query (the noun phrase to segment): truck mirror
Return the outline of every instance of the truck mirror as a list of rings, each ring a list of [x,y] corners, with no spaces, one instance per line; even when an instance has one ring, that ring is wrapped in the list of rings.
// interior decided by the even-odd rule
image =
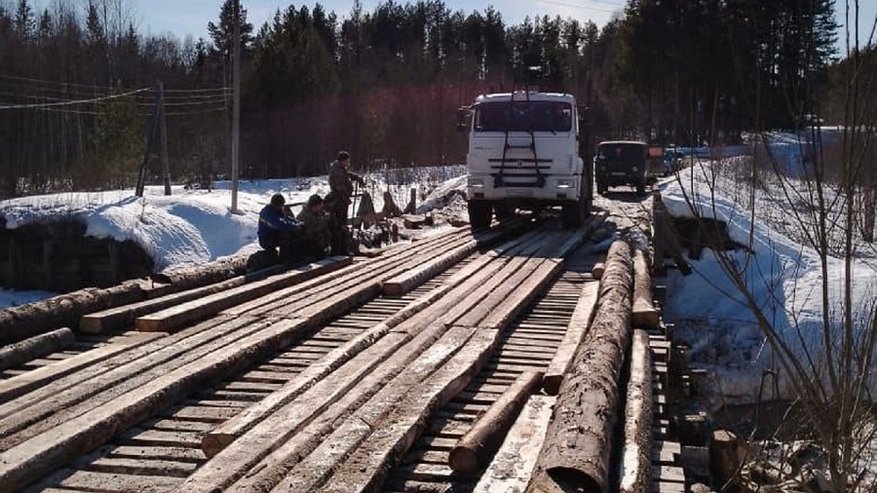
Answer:
[[[468,126],[467,123],[467,117],[469,114],[469,109],[465,107],[462,107],[457,110],[457,117],[456,126],[457,130],[461,132],[466,131]]]

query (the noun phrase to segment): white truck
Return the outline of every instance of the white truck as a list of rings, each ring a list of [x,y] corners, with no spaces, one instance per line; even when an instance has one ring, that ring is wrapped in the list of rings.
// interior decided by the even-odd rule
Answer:
[[[538,210],[559,205],[564,226],[576,227],[589,215],[592,199],[592,163],[580,157],[580,123],[575,97],[569,94],[527,91],[480,95],[473,105],[467,108],[471,117],[469,124],[469,142],[467,158],[468,176],[467,193],[470,221],[473,229],[489,228],[494,212],[500,221],[512,215],[516,208]]]

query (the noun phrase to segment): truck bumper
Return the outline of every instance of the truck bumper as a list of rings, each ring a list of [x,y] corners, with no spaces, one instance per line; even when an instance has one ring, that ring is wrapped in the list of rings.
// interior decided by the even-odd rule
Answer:
[[[467,199],[472,200],[479,200],[502,201],[516,203],[533,202],[560,203],[579,200],[581,175],[558,175],[546,176],[545,187],[518,187],[512,184],[500,187],[495,187],[494,178],[490,175],[470,175],[467,188]]]

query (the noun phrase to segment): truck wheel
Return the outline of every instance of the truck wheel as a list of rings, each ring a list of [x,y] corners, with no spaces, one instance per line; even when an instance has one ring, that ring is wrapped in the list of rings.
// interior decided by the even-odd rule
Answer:
[[[597,190],[598,194],[602,195],[606,195],[608,191],[608,185],[604,182],[598,181],[597,184]]]
[[[584,198],[583,198],[576,202],[567,202],[562,205],[561,216],[562,224],[564,228],[576,228],[582,225],[588,215],[588,209],[587,204]]]
[[[475,230],[487,229],[490,225],[492,217],[493,208],[491,202],[479,201],[468,201],[468,209],[471,227]]]
[[[493,206],[493,209],[497,219],[501,222],[506,221],[514,217],[515,213],[515,209],[509,205],[501,204],[497,204]]]
[[[636,190],[637,194],[641,195],[645,194],[645,184],[642,182],[640,182],[636,184]]]

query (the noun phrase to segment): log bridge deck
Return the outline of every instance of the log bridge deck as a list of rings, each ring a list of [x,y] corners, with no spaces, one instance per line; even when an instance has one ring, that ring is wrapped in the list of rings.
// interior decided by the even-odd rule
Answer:
[[[591,324],[600,319],[605,286],[591,274],[595,264],[607,261],[607,277],[614,267],[604,254],[591,254],[588,234],[603,218],[595,218],[582,230],[564,232],[549,225],[518,224],[475,236],[461,227],[367,259],[334,258],[251,282],[230,281],[83,316],[75,342],[63,331],[21,350],[34,359],[0,373],[0,492],[206,492],[525,491],[572,491],[550,470],[552,408],[577,395],[576,376],[586,368],[583,355]],[[667,429],[660,398],[649,391],[662,389],[662,333],[654,327],[648,337],[627,324],[621,351],[636,361],[651,353],[639,382],[645,389],[618,400],[648,404],[627,431],[630,410],[617,409],[607,429],[625,428],[623,443],[607,443],[603,456],[636,453],[632,446],[646,447],[640,466],[617,474],[613,465],[603,478],[580,478],[591,490],[682,491],[675,474],[675,448],[660,441]],[[626,295],[634,317],[636,253],[628,253],[624,262],[630,274]],[[545,477],[561,485],[559,490],[547,489]],[[631,386],[637,383],[631,362]]]

